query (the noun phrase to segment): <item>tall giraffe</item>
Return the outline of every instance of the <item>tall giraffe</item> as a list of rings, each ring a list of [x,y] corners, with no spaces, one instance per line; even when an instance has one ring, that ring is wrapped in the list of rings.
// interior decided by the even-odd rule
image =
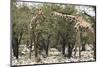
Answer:
[[[80,46],[82,45],[80,44],[80,33],[81,33],[81,31],[84,31],[85,30],[86,31],[94,33],[94,30],[93,31],[92,24],[89,23],[85,21],[81,16],[66,15],[66,14],[64,14],[54,11],[51,14],[55,16],[60,16],[66,19],[66,22],[67,20],[73,21],[74,24],[76,24],[74,26],[76,31],[76,42],[75,42],[75,46],[74,47],[75,47],[75,54],[74,55],[76,54],[77,48],[79,48],[78,50],[79,50],[78,53],[80,54],[78,55],[80,59],[80,55],[81,53],[80,53]],[[33,16],[33,17],[30,24],[30,28],[33,30],[34,28],[36,28],[37,24],[36,21],[37,21],[38,17],[45,17],[42,12],[42,14],[39,13],[39,14],[36,14],[36,16]],[[34,39],[34,42],[35,42],[35,39]],[[40,13],[41,11],[39,11]],[[37,52],[36,50],[35,52]],[[35,48],[37,48],[35,47]],[[35,23],[35,24],[34,24]],[[36,25],[35,24],[36,24]],[[35,46],[35,45],[34,45]]]
[[[80,41],[81,41],[80,38],[81,40],[80,35],[82,31],[85,31],[93,33],[94,36],[94,30],[92,26],[93,25],[83,19],[81,16],[76,16],[64,14],[54,11],[53,10],[52,15],[56,16],[60,16],[66,19],[67,22],[67,20],[74,21],[72,22],[76,25],[74,25],[76,32],[76,40],[74,48],[75,50],[74,57],[76,54],[77,48],[80,48],[78,50],[79,56],[78,54],[79,58],[81,57],[80,46],[81,46]]]
[[[29,29],[30,41],[31,41],[30,44],[31,44],[30,47],[30,57],[31,59],[31,54],[32,46],[34,43],[35,56],[35,60],[37,63],[40,59],[38,55],[39,51],[38,50],[38,44],[37,46],[38,42],[38,39],[39,35],[38,37],[39,33],[36,33],[38,27],[40,26],[41,22],[38,21],[41,20],[45,19],[45,17],[41,9],[36,9],[38,10],[36,14],[33,16],[29,25]]]
[[[77,30],[78,27],[84,30],[94,33],[94,28],[93,30],[92,24],[91,24],[83,19],[83,17],[79,16],[70,15],[64,14],[63,14],[55,11],[51,13],[56,16],[60,16],[66,19],[67,20],[73,21],[74,24],[75,22],[75,26],[74,26]]]

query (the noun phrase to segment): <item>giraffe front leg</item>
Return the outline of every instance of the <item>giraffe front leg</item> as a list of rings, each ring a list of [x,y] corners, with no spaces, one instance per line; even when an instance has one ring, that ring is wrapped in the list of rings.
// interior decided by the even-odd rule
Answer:
[[[77,47],[77,45],[74,45],[73,52],[73,57],[76,57]]]

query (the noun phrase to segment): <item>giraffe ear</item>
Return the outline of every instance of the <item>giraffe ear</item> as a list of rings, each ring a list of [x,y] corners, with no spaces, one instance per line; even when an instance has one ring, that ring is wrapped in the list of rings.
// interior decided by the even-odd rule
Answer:
[[[79,16],[74,17],[77,19],[78,17]]]
[[[79,16],[76,16],[77,21],[79,18]]]
[[[76,15],[75,19],[77,22],[78,17]]]

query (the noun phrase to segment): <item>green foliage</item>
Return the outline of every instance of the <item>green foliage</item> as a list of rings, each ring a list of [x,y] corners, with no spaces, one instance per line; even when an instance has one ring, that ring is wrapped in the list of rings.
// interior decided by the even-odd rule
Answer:
[[[51,40],[50,38],[51,43],[55,44],[56,45],[58,44],[55,42],[59,42],[60,45],[60,41],[64,39],[67,41],[65,42],[74,43],[75,41],[75,31],[73,22],[67,21],[63,18],[58,16],[55,16],[51,15],[51,12],[55,10],[56,11],[71,15],[76,15],[77,13],[77,8],[76,10],[74,5],[67,5],[51,4],[40,4],[36,6],[38,7],[32,6],[34,7],[30,8],[27,6],[23,4],[24,5],[18,6],[16,5],[19,5],[15,2],[13,2],[11,8],[12,22],[12,26],[13,32],[17,33],[12,35],[15,36],[17,36],[19,39],[20,35],[20,32],[23,32],[23,36],[22,39],[24,43],[28,40],[30,36],[29,31],[29,25],[31,21],[32,17],[36,15],[37,7],[41,8],[43,12],[43,13],[45,16],[45,18],[39,17],[37,21],[35,22],[39,22],[36,27],[35,30],[36,35],[38,35],[38,33],[42,33],[41,34],[45,39],[49,36],[47,35],[52,35]],[[91,36],[88,36],[87,37],[87,38],[82,38],[84,39],[81,40],[86,40],[86,41],[88,40],[86,39]],[[90,18],[89,21],[91,21]],[[92,39],[92,38],[90,39],[91,41]]]

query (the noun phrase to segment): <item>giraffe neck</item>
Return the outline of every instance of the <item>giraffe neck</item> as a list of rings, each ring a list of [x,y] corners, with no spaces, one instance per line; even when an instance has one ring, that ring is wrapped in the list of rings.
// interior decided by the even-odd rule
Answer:
[[[67,20],[72,21],[75,23],[77,23],[77,21],[78,21],[76,17],[78,16],[69,15],[65,14],[63,14],[55,11],[51,13],[55,16],[59,16],[65,18],[66,20],[67,22]]]

